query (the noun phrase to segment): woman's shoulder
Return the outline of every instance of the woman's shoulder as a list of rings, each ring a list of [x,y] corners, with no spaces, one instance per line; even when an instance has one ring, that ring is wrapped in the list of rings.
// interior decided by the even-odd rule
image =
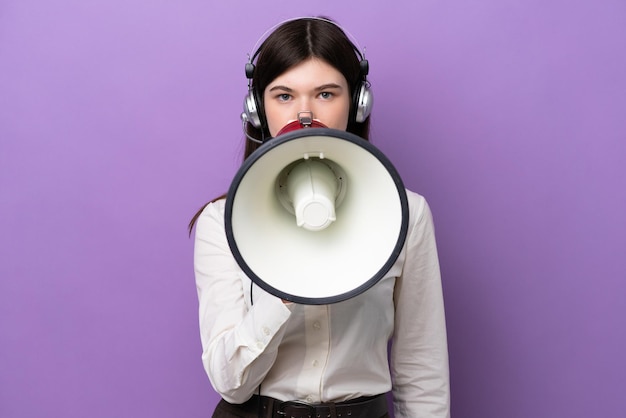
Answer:
[[[225,209],[225,207],[226,199],[222,197],[211,201],[205,206],[204,211],[208,211],[212,210],[217,211],[223,213]]]
[[[409,209],[411,211],[417,210],[418,211],[423,210],[424,206],[426,206],[427,202],[424,196],[411,190],[407,189],[406,190],[407,197],[408,201]]]
[[[428,203],[425,197],[422,195],[413,191],[406,189],[409,211],[410,218],[413,223],[419,223],[425,219],[430,220],[432,217]]]
[[[202,208],[197,218],[198,227],[202,229],[207,222],[214,222],[223,223],[224,216],[225,210],[225,198],[220,198],[209,202]]]

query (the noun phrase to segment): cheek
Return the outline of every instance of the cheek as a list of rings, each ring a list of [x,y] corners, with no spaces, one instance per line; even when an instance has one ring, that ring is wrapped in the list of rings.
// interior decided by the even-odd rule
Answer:
[[[331,109],[329,109],[322,115],[320,115],[320,119],[322,123],[326,124],[328,127],[341,130],[346,130],[348,125],[349,113],[349,102],[344,102]]]
[[[281,111],[280,107],[274,106],[270,103],[264,110],[266,119],[271,136],[275,136],[278,131],[287,123],[287,117],[284,111]]]

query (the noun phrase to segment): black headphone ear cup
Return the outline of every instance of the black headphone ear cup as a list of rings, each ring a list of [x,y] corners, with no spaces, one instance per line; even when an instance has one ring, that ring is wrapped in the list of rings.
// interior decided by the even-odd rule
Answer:
[[[244,114],[247,122],[249,122],[254,128],[258,129],[262,129],[261,115],[261,111],[254,89],[250,87],[249,91],[244,100]]]
[[[354,118],[355,122],[360,123],[365,122],[371,113],[373,105],[373,95],[369,86],[369,82],[363,81],[355,92],[354,109]]]

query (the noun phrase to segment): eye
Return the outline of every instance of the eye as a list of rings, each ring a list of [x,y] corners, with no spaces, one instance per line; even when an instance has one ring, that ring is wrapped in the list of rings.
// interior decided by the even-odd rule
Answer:
[[[319,95],[321,98],[326,100],[330,99],[335,95],[331,92],[321,92]]]
[[[291,95],[286,93],[282,93],[276,96],[276,98],[280,101],[285,102],[290,100],[291,99]]]

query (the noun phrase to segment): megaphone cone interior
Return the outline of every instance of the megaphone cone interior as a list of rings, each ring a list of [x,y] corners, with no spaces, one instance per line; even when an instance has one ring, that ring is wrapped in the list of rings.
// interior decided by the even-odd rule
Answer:
[[[278,200],[284,205],[287,211],[294,214],[296,223],[299,226],[312,231],[317,231],[327,227],[336,220],[335,209],[339,190],[346,186],[338,186],[344,180],[337,176],[328,164],[317,158],[308,158],[291,165],[280,174],[277,183]]]
[[[246,275],[263,289],[283,299],[306,304],[324,304],[338,302],[360,294],[378,282],[392,266],[404,245],[408,226],[408,203],[405,189],[394,167],[382,153],[370,143],[350,133],[327,128],[307,128],[284,134],[266,143],[249,156],[235,176],[227,195],[225,221],[227,239],[234,257]]]

